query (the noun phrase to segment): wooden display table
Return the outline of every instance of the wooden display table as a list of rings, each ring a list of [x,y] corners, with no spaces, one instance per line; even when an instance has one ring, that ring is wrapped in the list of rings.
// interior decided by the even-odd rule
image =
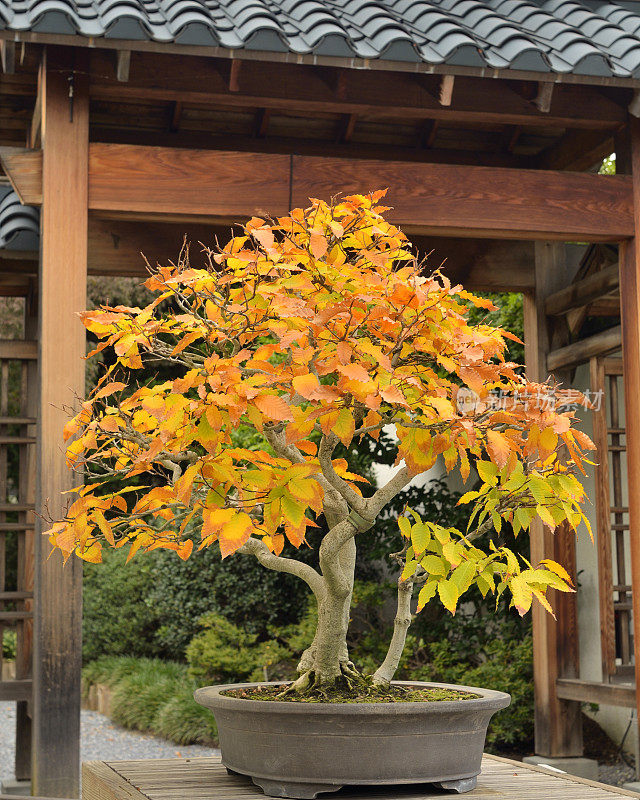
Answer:
[[[263,800],[265,796],[248,778],[229,775],[218,757],[203,758],[105,762],[88,762],[83,765],[82,784],[82,800]],[[446,797],[456,797],[487,800],[614,800],[621,796],[638,798],[637,794],[572,776],[550,772],[544,768],[532,766],[486,754],[483,760],[483,770],[476,789],[464,795],[457,795],[435,789],[428,785],[368,787],[347,787],[335,793],[322,794],[320,798],[343,800],[350,798],[384,800],[442,800]]]

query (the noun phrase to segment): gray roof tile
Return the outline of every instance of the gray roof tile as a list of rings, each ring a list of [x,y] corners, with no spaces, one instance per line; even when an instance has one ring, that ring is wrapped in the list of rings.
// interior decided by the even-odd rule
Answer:
[[[640,69],[640,2],[636,14],[627,2],[618,4],[602,0],[0,0],[0,27],[11,30],[80,35],[86,37],[152,41],[185,45],[333,56],[458,65],[603,76],[638,77]]]
[[[0,186],[0,249],[17,250],[37,250],[39,245],[39,212],[36,208],[22,205],[18,196],[13,189],[7,186]]]

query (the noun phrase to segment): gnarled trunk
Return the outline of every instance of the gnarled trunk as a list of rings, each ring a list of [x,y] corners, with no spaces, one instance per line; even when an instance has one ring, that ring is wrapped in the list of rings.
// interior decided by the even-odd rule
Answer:
[[[338,558],[341,570],[347,581],[348,593],[333,591],[330,583],[325,582],[323,594],[318,599],[318,622],[313,642],[302,655],[297,669],[301,676],[294,684],[292,690],[325,689],[332,687],[342,678],[355,676],[355,670],[349,659],[347,637],[353,588],[356,553],[355,541],[350,540],[339,551]]]

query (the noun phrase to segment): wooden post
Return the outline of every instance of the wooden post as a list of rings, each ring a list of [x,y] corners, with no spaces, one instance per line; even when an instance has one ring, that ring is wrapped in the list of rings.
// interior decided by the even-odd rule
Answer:
[[[623,337],[623,363],[628,492],[631,563],[635,662],[636,706],[640,713],[640,484],[640,258],[640,119],[630,118],[629,125],[630,149],[634,204],[635,237],[621,244],[619,262],[620,270],[621,317]]]
[[[558,699],[556,692],[556,680],[560,677],[578,677],[578,643],[575,595],[563,595],[554,591],[552,601],[556,614],[556,620],[538,604],[534,604],[532,613],[534,648],[535,727],[535,754],[550,757],[574,757],[583,755],[581,712],[580,703]],[[545,311],[545,299],[568,284],[564,244],[559,243],[535,242],[535,265],[536,279],[535,292],[524,296],[525,356],[527,374],[531,379],[544,381],[548,376],[546,358],[552,344]],[[537,520],[531,525],[531,560],[536,565],[542,558],[551,558],[562,563],[575,578],[575,544],[573,532],[562,526],[552,533]]]
[[[70,497],[60,494],[74,485],[74,480],[65,463],[61,432],[70,407],[76,406],[76,397],[84,395],[85,332],[76,314],[86,307],[86,290],[88,177],[88,83],[86,62],[81,51],[47,49],[42,77],[43,198],[41,224],[41,258],[39,292],[39,357],[40,379],[37,503],[39,513],[54,519],[61,517]],[[77,797],[79,793],[79,758],[81,679],[81,562],[73,557],[64,568],[58,552],[49,559],[50,543],[36,534],[34,664],[33,767],[32,790],[35,795]]]

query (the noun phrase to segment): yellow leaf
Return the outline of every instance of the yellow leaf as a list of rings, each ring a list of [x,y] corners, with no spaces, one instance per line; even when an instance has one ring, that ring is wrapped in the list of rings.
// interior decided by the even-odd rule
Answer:
[[[430,580],[422,587],[418,595],[417,612],[421,611],[424,606],[435,596],[437,589],[437,581],[433,580]]]
[[[101,532],[102,532],[105,538],[111,546],[115,546],[115,542],[112,530],[103,513],[99,509],[95,509],[93,513],[93,518]]]
[[[250,517],[244,512],[235,512],[233,517],[226,523],[222,527],[219,534],[219,539],[221,554],[223,559],[237,550],[249,539],[254,529],[253,523]]]
[[[450,613],[455,614],[456,609],[459,596],[458,587],[450,580],[442,580],[437,584],[438,594],[442,603]]]
[[[355,422],[351,412],[345,408],[339,411],[336,420],[331,429],[338,437],[345,446],[349,446],[353,438],[355,430]]]

